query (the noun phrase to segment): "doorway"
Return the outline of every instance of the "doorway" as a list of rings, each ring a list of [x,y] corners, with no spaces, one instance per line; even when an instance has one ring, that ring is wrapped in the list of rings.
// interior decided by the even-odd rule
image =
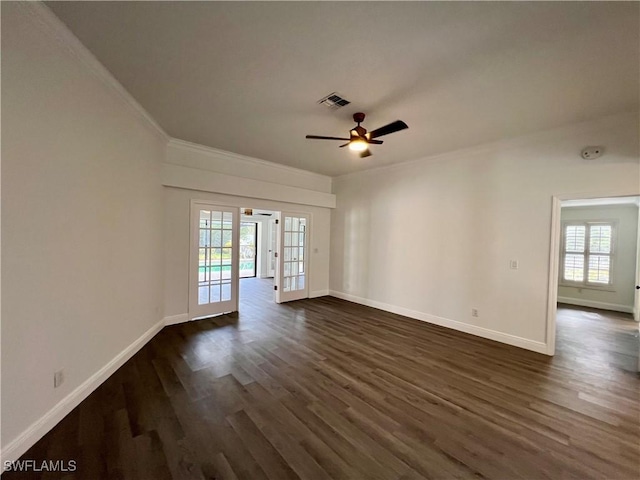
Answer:
[[[620,196],[561,200],[554,197],[554,212],[550,288],[547,339],[548,353],[576,357],[588,363],[596,360],[631,371],[636,371],[639,363],[638,323],[633,319],[638,317],[638,292],[636,288],[640,274],[640,237],[638,228],[640,196]]]
[[[268,298],[270,303],[282,303],[307,298],[309,294],[309,253],[311,217],[308,213],[286,212],[216,204],[194,199],[191,204],[191,233],[189,287],[189,320],[197,319],[240,310],[242,302]]]
[[[247,221],[243,219],[240,223],[240,232],[239,247],[240,251],[239,268],[239,273],[240,279],[255,277],[257,276],[257,260],[258,230],[258,223],[254,221]]]
[[[274,228],[276,220],[281,215],[279,211],[250,207],[241,207],[241,224],[246,228],[240,234],[241,256],[240,262],[241,266],[239,285],[239,310],[259,311],[275,301],[275,294],[274,287],[275,283],[274,272],[276,249],[276,244],[271,242],[271,236],[276,234]]]

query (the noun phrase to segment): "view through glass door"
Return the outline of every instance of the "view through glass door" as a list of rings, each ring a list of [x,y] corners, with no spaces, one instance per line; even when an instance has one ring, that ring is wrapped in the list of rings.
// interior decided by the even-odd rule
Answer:
[[[295,213],[282,212],[277,224],[278,230],[278,258],[276,263],[277,275],[276,303],[280,303],[308,297],[308,236],[309,216]]]
[[[240,278],[256,277],[256,265],[257,227],[257,223],[242,221],[240,228]]]
[[[191,208],[190,284],[189,295],[189,318],[194,319],[238,310],[239,222],[239,213],[237,208],[193,202]]]

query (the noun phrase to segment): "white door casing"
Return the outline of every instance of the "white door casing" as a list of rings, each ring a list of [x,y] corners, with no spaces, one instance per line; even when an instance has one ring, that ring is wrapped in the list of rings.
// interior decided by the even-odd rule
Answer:
[[[636,277],[634,302],[633,315],[634,320],[639,323],[640,321],[640,208],[639,206],[638,213],[638,223],[636,235],[637,235],[636,263]],[[638,353],[637,368],[637,372],[640,372],[640,345],[639,347]],[[640,331],[640,322],[638,327],[639,333]]]
[[[309,252],[309,235],[310,219],[309,215],[292,212],[281,212],[277,224],[277,250],[276,273],[276,285],[275,298],[277,303],[281,303],[300,299],[308,298],[308,274]]]
[[[637,242],[636,265],[636,275],[635,292],[633,314],[635,322],[640,322],[640,206],[638,209],[638,225],[636,235],[637,233]],[[640,370],[640,354],[639,356],[639,372]]]
[[[640,196],[640,191],[621,189],[620,190],[606,191],[579,194],[559,195],[552,195],[551,200],[551,235],[549,253],[549,268],[547,306],[546,327],[546,354],[552,356],[555,354],[556,333],[556,318],[560,256],[561,238],[562,229],[561,226],[561,207],[562,201],[595,198],[602,198],[632,196]],[[640,371],[640,357],[637,362]]]
[[[277,236],[276,219],[269,219],[268,224],[268,256],[269,254],[268,263],[268,277],[275,277],[276,263],[277,240]]]
[[[212,204],[199,201],[192,201],[191,206],[190,268],[189,275],[189,319],[205,317],[238,310],[239,260],[239,208]]]

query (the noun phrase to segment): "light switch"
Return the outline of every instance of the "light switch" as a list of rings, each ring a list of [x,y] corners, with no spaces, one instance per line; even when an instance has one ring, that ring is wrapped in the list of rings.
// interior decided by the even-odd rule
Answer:
[[[510,260],[510,269],[516,270],[518,269],[519,265],[517,260]]]

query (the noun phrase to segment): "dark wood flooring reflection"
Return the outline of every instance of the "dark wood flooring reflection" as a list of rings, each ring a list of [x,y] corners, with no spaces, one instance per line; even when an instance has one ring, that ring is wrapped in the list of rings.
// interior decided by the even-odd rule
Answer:
[[[639,424],[639,377],[631,367],[638,349],[637,325],[622,319],[600,322],[567,308],[559,309],[558,356],[552,358],[329,297],[300,301],[279,306],[271,302],[270,281],[247,279],[241,281],[242,312],[236,317],[226,316],[167,327],[29,451],[22,459],[76,459],[79,471],[65,474],[24,475],[6,474],[2,478],[131,479],[403,479],[442,478],[549,479],[574,478],[638,479],[640,475]]]
[[[610,368],[625,370],[631,372],[637,372],[639,347],[638,323],[634,321],[631,314],[560,304],[557,311],[558,324],[557,333],[558,352],[555,363],[566,362],[571,365],[588,369],[601,369],[605,371]]]

